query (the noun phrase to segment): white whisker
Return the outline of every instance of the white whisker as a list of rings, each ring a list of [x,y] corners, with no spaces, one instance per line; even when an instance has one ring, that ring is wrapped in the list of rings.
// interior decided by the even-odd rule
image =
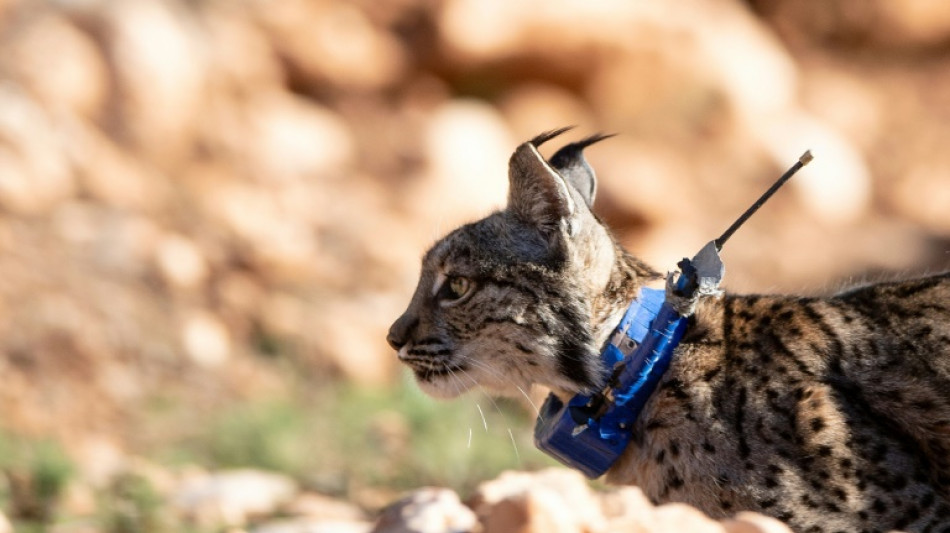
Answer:
[[[523,464],[521,458],[513,433],[510,427],[508,429],[508,433],[512,443],[514,450],[519,466],[519,468],[523,468]]]
[[[478,410],[482,420],[485,431],[487,432],[488,430],[487,420],[485,416],[479,403],[475,401],[475,404]]]
[[[468,356],[462,356],[462,360],[502,380],[507,382],[516,388],[523,396],[534,411],[536,416],[540,417],[540,409],[527,393],[522,386],[518,384],[509,376],[500,372],[496,369],[485,363],[472,358]]]
[[[537,417],[543,422],[543,418],[540,413],[540,409],[521,386],[516,385],[517,388],[525,398],[534,410]]]
[[[466,389],[458,375],[450,369],[448,374],[452,377],[456,384],[457,392],[460,394]],[[479,403],[473,400],[475,404],[483,423],[484,428],[487,433],[488,430],[487,420]],[[472,433],[472,429],[470,426],[467,448],[471,448]],[[465,377],[474,382],[470,376],[463,370],[460,371],[465,375]]]
[[[468,379],[487,397],[506,425],[509,436],[512,443],[516,459],[520,467],[523,467],[523,463],[515,440],[508,420],[503,411],[491,395],[473,378],[469,375],[467,371],[463,370],[460,372]],[[488,431],[486,419],[479,404],[476,401],[476,405],[482,417],[486,432]]]

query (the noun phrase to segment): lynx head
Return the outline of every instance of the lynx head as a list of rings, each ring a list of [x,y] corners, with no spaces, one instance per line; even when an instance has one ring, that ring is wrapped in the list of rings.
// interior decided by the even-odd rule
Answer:
[[[458,228],[436,243],[424,256],[420,280],[407,310],[391,327],[387,339],[415,375],[422,390],[436,397],[454,397],[477,384],[501,394],[524,390],[535,382],[565,393],[591,390],[604,380],[599,358],[599,347],[644,278],[656,275],[624,252],[590,210],[595,194],[595,175],[583,157],[583,149],[606,136],[594,136],[562,147],[546,162],[537,147],[568,128],[545,133],[519,146],[510,158],[508,207],[476,222]]]

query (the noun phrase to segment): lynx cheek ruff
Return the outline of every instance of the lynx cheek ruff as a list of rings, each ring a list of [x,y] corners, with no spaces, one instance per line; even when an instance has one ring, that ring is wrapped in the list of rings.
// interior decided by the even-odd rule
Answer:
[[[628,308],[610,340],[601,353],[602,365],[612,371],[605,387],[592,395],[577,394],[565,403],[553,394],[549,395],[540,411],[535,430],[536,446],[562,463],[579,470],[591,479],[600,477],[614,464],[624,451],[633,435],[634,424],[668,367],[699,299],[720,293],[718,288],[724,273],[724,266],[718,253],[730,236],[796,172],[812,159],[810,152],[805,152],[791,168],[718,238],[706,244],[692,259],[684,259],[678,264],[680,271],[678,276],[672,273],[668,276],[666,291],[644,288]]]

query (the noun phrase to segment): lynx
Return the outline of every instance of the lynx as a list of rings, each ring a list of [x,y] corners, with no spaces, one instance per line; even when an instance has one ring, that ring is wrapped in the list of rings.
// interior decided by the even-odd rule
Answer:
[[[685,502],[719,518],[747,509],[770,515],[803,532],[864,531],[950,531],[950,272],[923,278],[864,286],[824,298],[783,295],[723,295],[700,299],[670,366],[633,427],[632,443],[605,476],[610,483],[639,485],[654,502]],[[518,146],[510,160],[507,208],[451,232],[425,254],[418,286],[405,313],[392,326],[387,339],[425,392],[439,398],[457,397],[475,384],[503,395],[538,383],[563,399],[600,388],[608,377],[598,354],[639,288],[660,278],[654,270],[624,250],[591,210],[597,180],[582,151],[605,136],[594,136],[566,145],[546,161],[537,148],[564,130],[550,131]]]

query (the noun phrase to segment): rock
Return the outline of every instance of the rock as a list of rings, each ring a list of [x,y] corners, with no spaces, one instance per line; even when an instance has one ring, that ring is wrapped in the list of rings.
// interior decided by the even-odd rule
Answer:
[[[350,503],[323,495],[311,492],[307,492],[299,495],[284,507],[284,511],[294,516],[309,517],[322,520],[333,520],[342,522],[347,521],[358,522],[366,519],[365,513],[358,507]]]
[[[19,215],[35,215],[47,212],[75,193],[75,181],[62,150],[61,138],[51,114],[43,108],[18,87],[11,83],[0,84],[0,136],[4,140],[0,147],[0,204],[5,208]]]
[[[802,98],[804,106],[842,134],[864,152],[874,150],[874,143],[885,134],[888,100],[862,75],[852,72],[845,72],[829,66],[817,66],[809,69],[807,76],[803,76]]]
[[[62,495],[58,504],[60,512],[72,517],[86,517],[95,516],[99,509],[95,491],[90,485],[73,480],[68,483]],[[2,526],[0,526],[0,533],[2,533]]]
[[[872,199],[872,187],[871,178],[863,155],[851,142],[832,128],[804,112],[793,112],[783,116],[776,116],[759,128],[759,135],[767,152],[771,155],[779,168],[790,167],[806,149],[811,149],[815,159],[789,183],[811,214],[827,222],[842,224],[857,221],[869,211]]]
[[[82,32],[60,14],[53,12],[42,12],[24,21],[21,28],[4,44],[3,67],[49,109],[63,111],[87,118],[98,118],[108,97],[108,71],[100,51],[90,36]]]
[[[232,316],[244,316],[251,317],[261,309],[262,303],[266,295],[265,289],[256,277],[240,272],[231,272],[214,281],[215,295],[219,299],[222,312]]]
[[[529,531],[534,532],[553,531],[567,533],[594,530],[603,527],[604,520],[600,505],[581,474],[575,471],[559,468],[552,468],[533,473],[517,472],[505,472],[496,479],[479,486],[472,500],[472,506],[484,524],[486,532],[499,533],[506,531]]]
[[[385,331],[392,316],[397,316],[398,308],[391,306],[392,302],[379,295],[327,299],[311,311],[313,317],[307,322],[311,324],[306,336],[322,355],[323,362],[329,363],[351,381],[367,386],[383,386],[395,374],[397,361],[392,350],[385,342],[385,336],[367,335],[367,331]],[[386,309],[388,314],[379,310]]]
[[[142,216],[129,212],[107,210],[92,202],[70,200],[59,205],[51,217],[51,231],[60,241],[75,248],[88,266],[98,268],[116,275],[144,274],[154,255],[155,245],[161,232],[150,217]]]
[[[528,9],[519,9],[520,3],[512,3],[490,0],[486,2],[475,0],[452,0],[445,2],[438,21],[441,38],[446,41],[452,51],[466,59],[474,58],[481,60],[502,54],[506,51],[519,49],[518,43],[519,33],[523,25],[524,12]]]
[[[639,487],[625,486],[611,490],[600,495],[600,504],[604,516],[612,526],[617,523],[629,522],[630,528],[628,533],[635,533],[642,530],[649,531],[648,527],[652,520],[654,505],[648,500]]]
[[[369,533],[373,527],[371,522],[312,518],[296,518],[269,522],[265,523],[250,530],[250,533]]]
[[[350,129],[337,114],[311,101],[280,92],[268,92],[258,96],[251,101],[247,110],[250,117],[247,129],[231,132],[241,137],[234,144],[252,155],[251,161],[257,164],[255,176],[262,181],[284,181],[306,177],[335,177],[348,168],[355,155],[355,149]]]
[[[121,125],[139,152],[167,168],[172,168],[191,149],[207,96],[208,81],[207,53],[201,42],[197,26],[183,6],[158,0],[131,0],[115,3],[104,3],[102,15],[107,41],[107,53],[114,70],[119,93],[116,105],[121,114]]]
[[[717,82],[718,88],[730,101],[740,119],[753,126],[769,119],[769,114],[797,106],[798,71],[793,59],[778,39],[766,28],[739,2],[720,3],[699,1],[690,3],[689,15],[674,23],[680,30],[689,32],[695,40],[692,60]]]
[[[284,208],[276,191],[268,188],[239,182],[235,180],[221,180],[206,186],[207,194],[201,194],[199,198],[208,217],[219,225],[237,241],[237,247],[246,253],[246,258],[265,279],[276,281],[295,281],[308,280],[312,274],[314,258],[317,254],[316,242],[310,221],[290,215]]]
[[[252,12],[243,5],[228,3],[210,3],[202,6],[201,13],[202,22],[208,33],[209,66],[213,73],[213,81],[223,86],[219,88],[241,96],[249,92],[265,92],[280,90],[284,82],[285,73],[265,32],[254,23]]]
[[[851,47],[870,47],[918,50],[938,49],[950,39],[950,10],[945,2],[938,0],[906,0],[902,2],[894,2],[886,0],[811,0],[807,1],[756,2],[758,9],[785,34],[799,39],[802,35],[817,42],[832,42]]]
[[[231,357],[232,346],[230,335],[225,325],[215,316],[209,312],[202,310],[193,310],[185,317],[181,333],[181,340],[185,352],[193,362],[203,367],[211,368],[220,367]]]
[[[246,523],[249,518],[271,514],[293,498],[297,491],[296,484],[289,477],[275,473],[247,469],[220,472],[204,476],[195,476],[185,481],[171,496],[171,503],[188,518],[204,525],[223,525],[240,526]]]
[[[313,258],[317,252],[316,243],[312,234],[312,228],[303,221],[285,216],[281,213],[279,203],[265,197],[259,201],[253,200],[247,204],[256,210],[249,213],[248,221],[242,225],[247,230],[254,221],[263,223],[246,233],[259,245],[251,249],[251,255],[253,262],[266,279],[279,282],[301,282],[310,278],[313,271]]]
[[[459,504],[456,494],[445,489],[421,489],[385,509],[375,527],[374,533],[420,532],[545,533],[662,533],[683,531],[713,533],[789,533],[787,527],[773,519],[753,513],[741,513],[732,519],[718,522],[692,507],[677,503],[654,507],[638,487],[623,487],[604,492],[593,492],[583,476],[575,471],[558,467],[536,472],[507,472],[495,479],[481,484],[468,504],[475,512]]]
[[[113,438],[101,436],[90,436],[79,440],[74,449],[82,478],[82,480],[97,488],[106,487],[111,480],[125,470],[128,466],[129,458]]]
[[[656,143],[639,141],[624,136],[607,140],[591,149],[590,159],[597,162],[598,192],[594,206],[599,210],[604,210],[612,219],[622,223],[627,219],[639,220],[649,227],[661,227],[675,225],[675,221],[691,218],[700,194],[695,185],[695,180],[691,180],[688,164],[681,159],[676,152]]]
[[[82,193],[106,205],[125,210],[154,213],[164,206],[170,195],[170,185],[167,177],[119,147],[116,143],[91,123],[81,119],[62,117],[59,127],[63,138],[64,149]]]
[[[289,60],[296,75],[304,85],[316,88],[330,84],[344,89],[357,90],[381,89],[400,80],[407,66],[407,60],[401,42],[384,29],[373,25],[368,17],[354,4],[343,2],[312,3],[301,0],[292,0],[278,3],[259,2],[258,13],[280,53]]]
[[[169,285],[184,289],[194,289],[203,284],[209,275],[209,268],[200,248],[188,238],[179,234],[164,234],[157,243],[156,258],[160,273]]]
[[[773,518],[756,513],[746,512],[740,512],[734,518],[722,521],[727,533],[791,533],[791,530],[783,523]]]
[[[541,132],[558,126],[575,125],[578,131],[587,132],[596,130],[596,121],[590,108],[580,97],[563,88],[552,84],[527,83],[517,85],[500,99],[498,106],[516,133],[518,139],[528,139]]]
[[[260,313],[261,325],[265,332],[284,337],[295,337],[300,335],[308,323],[307,304],[300,298],[283,293],[271,293],[259,308]]]
[[[950,235],[950,219],[947,215],[947,207],[950,203],[950,190],[947,186],[947,173],[950,168],[950,161],[932,161],[925,163],[918,163],[912,166],[894,183],[889,185],[894,194],[888,196],[888,200],[908,219],[915,221],[939,235]]]
[[[564,501],[547,491],[532,491],[504,499],[493,506],[483,520],[483,533],[503,533],[515,531],[526,533],[581,533],[588,530],[577,523],[576,518]]]
[[[457,494],[450,490],[439,488],[423,488],[417,490],[384,510],[373,528],[373,533],[467,533],[476,528],[477,520],[474,512],[460,502]]]
[[[681,503],[672,503],[657,507],[653,516],[654,520],[653,527],[655,531],[672,532],[688,531],[692,533],[725,533],[723,525],[710,518],[695,508]]]
[[[507,162],[513,148],[517,143],[511,136],[501,115],[489,105],[472,100],[449,101],[433,113],[425,135],[427,169],[425,180],[416,184],[411,198],[432,230],[440,234],[457,225],[485,215],[492,209],[504,205],[507,191]]]

